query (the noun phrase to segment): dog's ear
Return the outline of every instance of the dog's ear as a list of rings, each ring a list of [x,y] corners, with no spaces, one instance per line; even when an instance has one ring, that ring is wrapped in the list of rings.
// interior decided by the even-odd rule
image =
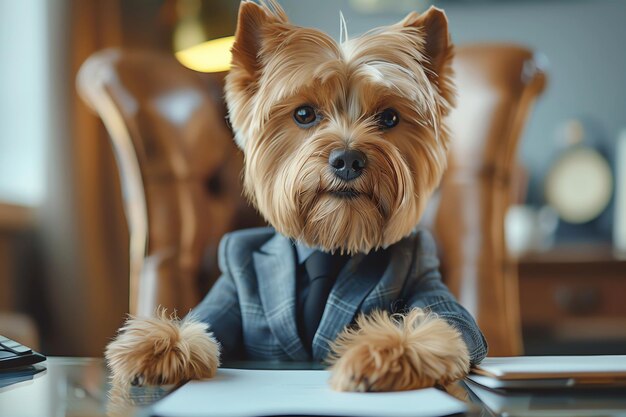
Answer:
[[[274,0],[268,2],[264,2],[260,5],[250,1],[243,1],[240,6],[234,44],[232,48],[232,66],[244,69],[251,75],[257,74],[261,67],[261,53],[266,40],[272,38],[280,28],[278,26],[282,23],[286,23],[287,19],[286,15],[280,6]]]
[[[410,14],[399,24],[404,28],[412,28],[417,29],[422,39],[422,47],[421,52],[424,59],[423,64],[427,70],[426,75],[444,99],[450,104],[454,105],[455,97],[455,92],[452,77],[453,72],[451,67],[453,55],[453,46],[451,42],[448,27],[448,20],[443,10],[432,6],[427,11],[421,14],[415,13]]]
[[[429,69],[436,74],[439,74],[451,58],[452,50],[448,28],[448,20],[444,11],[438,8],[431,6],[428,10],[421,14],[415,13],[411,13],[401,22],[402,26],[418,28],[424,38],[424,47],[423,52],[428,61]]]

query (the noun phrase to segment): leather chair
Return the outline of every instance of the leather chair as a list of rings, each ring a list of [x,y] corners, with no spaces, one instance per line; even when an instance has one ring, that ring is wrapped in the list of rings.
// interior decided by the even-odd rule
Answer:
[[[520,138],[535,101],[545,88],[546,76],[532,52],[522,47],[510,45],[479,45],[458,48],[454,63],[458,93],[457,108],[450,114],[449,125],[453,142],[449,156],[449,166],[442,181],[434,225],[435,236],[442,251],[442,269],[446,283],[459,300],[476,318],[489,343],[491,356],[517,355],[523,353],[517,275],[517,265],[507,252],[504,227],[504,219],[509,206],[518,199],[519,182],[525,179],[514,176],[521,173],[516,158]]]
[[[229,230],[264,224],[241,196],[240,173],[242,161],[226,122],[222,91],[224,74],[200,74],[182,67],[173,57],[155,52],[110,49],[96,53],[83,64],[77,79],[78,90],[86,103],[100,116],[109,133],[119,168],[130,235],[130,313],[150,315],[159,304],[185,312],[196,304],[217,276],[216,251],[220,237]],[[521,353],[521,333],[515,264],[505,251],[504,216],[512,198],[512,178],[517,147],[522,130],[535,100],[543,90],[545,78],[531,51],[521,47],[506,45],[475,45],[458,48],[454,64],[458,89],[458,107],[449,118],[453,141],[450,152],[450,163],[438,193],[430,208],[430,224],[441,247],[444,279],[463,304],[474,314],[485,333],[493,355],[513,355]]]

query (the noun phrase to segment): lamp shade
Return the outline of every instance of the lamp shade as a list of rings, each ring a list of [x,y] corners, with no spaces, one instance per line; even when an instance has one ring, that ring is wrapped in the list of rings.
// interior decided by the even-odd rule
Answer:
[[[231,0],[176,0],[176,10],[177,20],[173,35],[173,47],[175,56],[182,65],[196,71],[203,72],[219,72],[226,71],[230,68],[231,50],[233,44],[239,3]]]
[[[198,72],[219,72],[226,71],[230,68],[231,56],[231,49],[234,42],[234,36],[229,36],[207,41],[200,44],[182,50],[175,53],[176,59],[183,65]]]

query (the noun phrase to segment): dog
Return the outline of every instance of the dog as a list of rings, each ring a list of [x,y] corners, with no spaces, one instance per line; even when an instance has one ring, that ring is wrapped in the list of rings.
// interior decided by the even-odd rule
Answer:
[[[401,21],[349,40],[343,19],[341,42],[315,29],[294,26],[276,1],[241,2],[230,71],[226,78],[225,95],[236,143],[244,153],[243,183],[246,196],[272,227],[227,233],[220,244],[219,259],[222,275],[202,302],[181,320],[162,311],[154,318],[130,317],[104,352],[114,381],[120,384],[163,384],[213,377],[223,357],[262,360],[326,360],[331,369],[330,386],[338,391],[394,391],[448,384],[465,376],[487,353],[487,344],[473,318],[454,298],[440,280],[435,244],[429,233],[418,226],[427,201],[439,183],[446,166],[449,138],[444,119],[454,105],[455,94],[451,66],[453,54],[445,12],[433,7],[421,14],[411,13]],[[341,260],[333,273],[322,273],[324,284],[319,287],[308,268],[308,259],[327,256]],[[325,284],[322,306],[307,310],[307,300]],[[309,318],[320,314],[319,323]]]

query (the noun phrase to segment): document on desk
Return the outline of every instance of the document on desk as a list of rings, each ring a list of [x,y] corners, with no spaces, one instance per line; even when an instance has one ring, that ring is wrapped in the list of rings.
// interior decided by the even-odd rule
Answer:
[[[604,379],[626,379],[626,355],[589,355],[587,356],[533,356],[486,358],[477,368],[475,372],[482,375],[503,380],[515,380],[549,378],[581,378]]]
[[[420,390],[388,393],[345,393],[332,391],[328,385],[329,372],[309,370],[254,370],[220,369],[214,379],[203,381],[191,381],[155,404],[151,414],[162,417],[213,417],[247,417],[297,415],[338,416],[355,416],[426,417],[445,416],[465,412],[467,408],[464,403],[439,390],[433,388]]]

